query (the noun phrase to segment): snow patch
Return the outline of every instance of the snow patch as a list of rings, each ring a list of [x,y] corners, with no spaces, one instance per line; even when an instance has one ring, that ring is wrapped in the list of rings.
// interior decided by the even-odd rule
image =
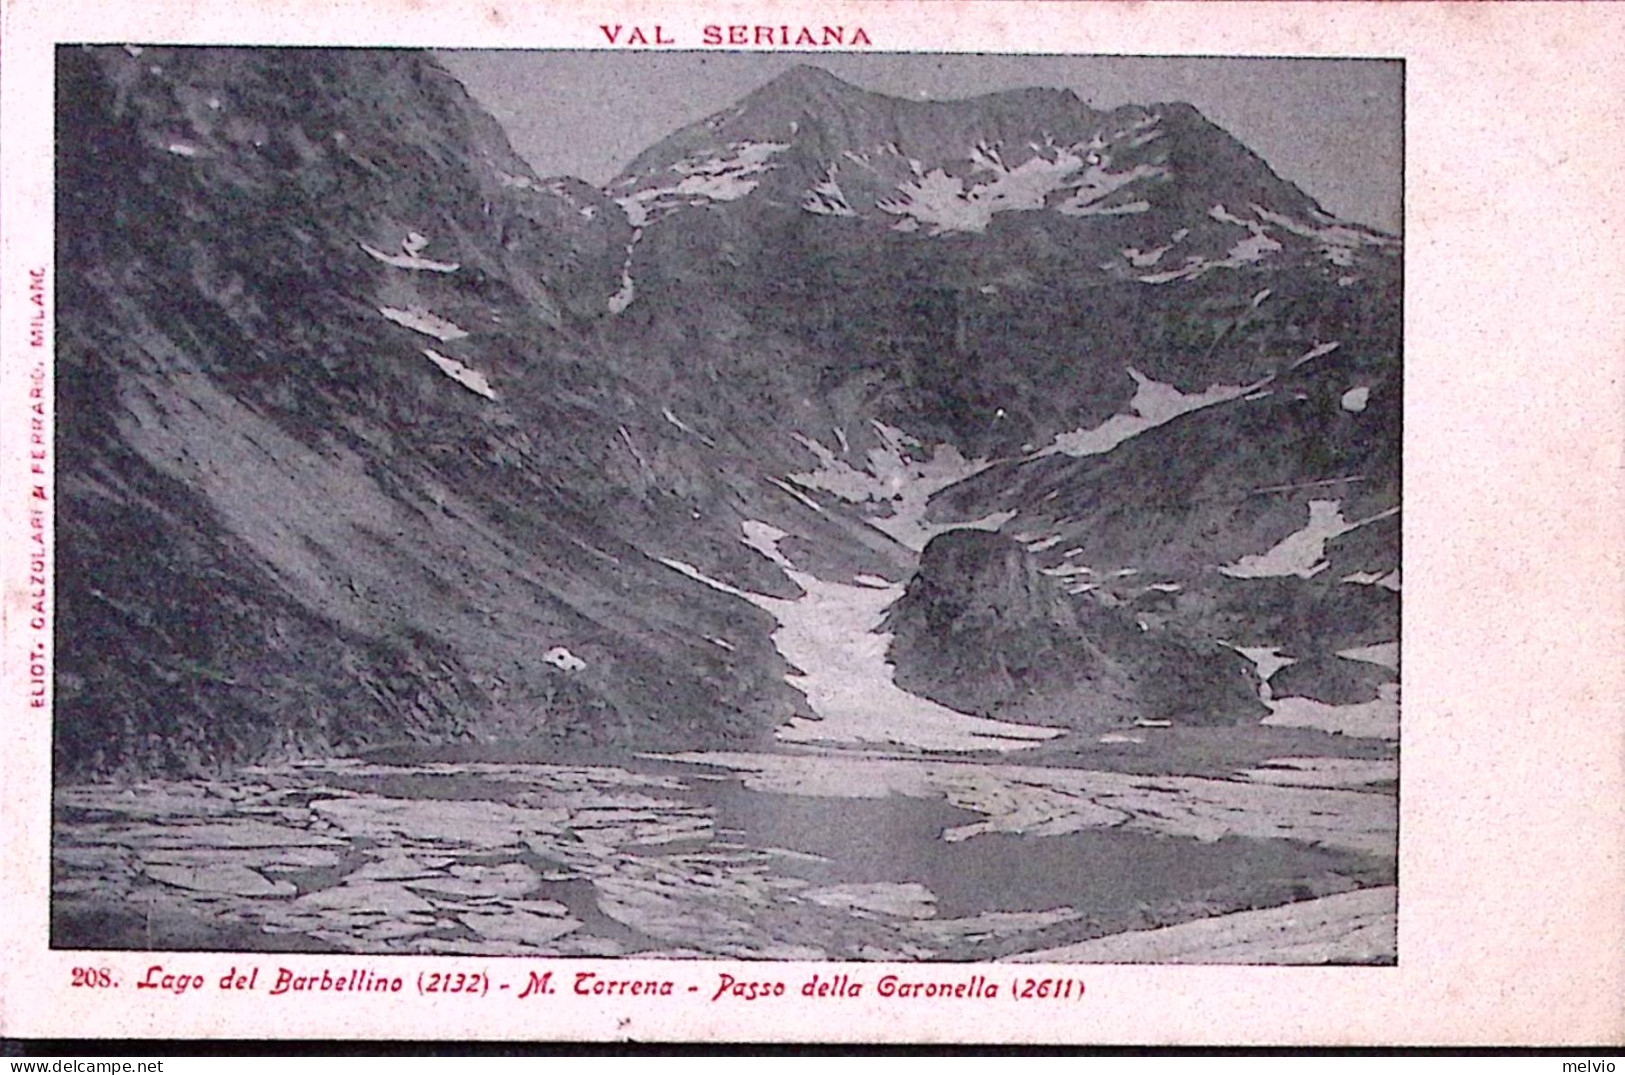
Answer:
[[[1261,206],[1254,204],[1252,208],[1258,217],[1301,237],[1317,243],[1322,257],[1332,265],[1344,268],[1355,266],[1356,250],[1363,247],[1385,247],[1393,245],[1394,241],[1363,229],[1331,220],[1330,226],[1318,227],[1304,223]]]
[[[688,157],[672,165],[670,170],[684,177],[674,186],[647,188],[617,200],[634,227],[641,227],[660,216],[668,215],[683,204],[702,205],[709,201],[732,201],[751,193],[760,183],[758,176],[774,168],[769,159],[788,148],[790,144],[742,141],[729,144],[730,156],[696,158]]]
[[[1392,241],[1362,229],[1343,224],[1319,228],[1303,223],[1264,207],[1254,204],[1250,206],[1259,218],[1301,237],[1314,240],[1331,247],[1350,249],[1365,246],[1381,247],[1391,245]]]
[[[872,423],[881,443],[867,452],[864,470],[853,467],[817,439],[796,434],[795,439],[816,456],[819,465],[814,470],[788,475],[789,479],[805,487],[822,490],[853,503],[890,503],[891,515],[870,518],[871,524],[911,548],[921,550],[934,534],[961,526],[995,530],[1014,513],[996,513],[970,523],[946,524],[926,523],[925,514],[929,497],[938,490],[981,471],[989,465],[985,460],[967,460],[953,444],[935,445],[926,459],[922,442],[898,428],[877,421]]]
[[[1070,211],[1064,205],[1057,210],[1069,215],[1078,217],[1087,216],[1105,216],[1137,214],[1147,212],[1151,209],[1151,204],[1145,200],[1136,201],[1109,206],[1099,204],[1080,207]]]
[[[661,412],[664,419],[676,428],[697,438],[710,447],[716,447],[715,442],[689,425],[681,419],[667,406],[663,406]]]
[[[1223,259],[1212,261],[1196,255],[1186,258],[1186,264],[1180,268],[1137,277],[1141,282],[1155,285],[1199,277],[1214,269],[1239,268],[1254,264],[1281,250],[1282,246],[1259,221],[1245,220],[1231,213],[1221,204],[1216,204],[1208,210],[1208,215],[1215,220],[1247,229],[1250,235],[1232,245]],[[1266,289],[1254,296],[1253,303],[1256,308],[1271,293]]]
[[[1272,691],[1269,682],[1270,677],[1282,668],[1296,662],[1297,658],[1282,655],[1277,646],[1242,647],[1227,643],[1223,643],[1254,664],[1260,679],[1259,698],[1267,704],[1272,699]]]
[[[1155,265],[1173,247],[1169,245],[1164,245],[1144,251],[1132,247],[1122,249],[1121,253],[1135,268],[1145,268]]]
[[[767,481],[810,509],[820,514],[825,514],[824,508],[804,493],[786,482],[776,478],[768,477]]]
[[[623,269],[620,287],[608,300],[607,307],[610,313],[614,315],[620,314],[629,306],[636,296],[636,290],[629,269]]]
[[[825,179],[811,187],[801,204],[802,209],[815,214],[848,217],[854,217],[858,214],[853,210],[837,180],[838,165],[832,163],[828,167]]]
[[[1287,536],[1263,554],[1242,556],[1235,564],[1222,566],[1217,570],[1232,578],[1254,578],[1296,576],[1303,578],[1311,577],[1330,566],[1324,559],[1325,545],[1328,540],[1367,524],[1395,514],[1400,510],[1397,506],[1369,518],[1351,523],[1343,518],[1338,500],[1314,500],[1309,503],[1309,521],[1303,528]]]
[[[1314,359],[1337,350],[1341,346],[1339,341],[1318,344],[1297,358],[1289,365],[1288,369],[1296,369]]]
[[[1267,701],[1272,713],[1261,722],[1267,726],[1307,728],[1353,737],[1398,740],[1398,684],[1383,684],[1378,689],[1379,697],[1371,702],[1341,706],[1331,705],[1311,699],[1296,697]]]
[[[1240,241],[1229,249],[1227,261],[1218,264],[1227,264],[1255,262],[1261,260],[1268,255],[1282,249],[1281,244],[1270,236],[1262,225],[1251,225],[1249,238]]]
[[[1136,277],[1140,282],[1155,285],[1165,284],[1178,280],[1193,278],[1200,275],[1215,264],[1198,257],[1193,257],[1181,268]]]
[[[963,180],[949,176],[939,168],[911,183],[899,184],[897,188],[902,196],[883,199],[876,203],[878,209],[889,214],[913,217],[916,227],[922,222],[933,226],[928,234],[935,235],[956,231],[982,232],[993,214],[990,208],[978,205],[965,189]]]
[[[1381,586],[1394,592],[1401,592],[1401,579],[1400,572],[1398,568],[1387,573],[1369,572],[1357,572],[1343,577],[1340,581],[1344,583]]]

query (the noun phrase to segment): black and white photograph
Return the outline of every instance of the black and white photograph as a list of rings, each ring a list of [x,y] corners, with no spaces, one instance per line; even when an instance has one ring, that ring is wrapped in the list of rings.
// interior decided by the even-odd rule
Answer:
[[[150,42],[55,46],[55,529],[50,944],[59,949],[808,961],[1395,965],[1397,960],[1400,714],[1403,63],[1392,59],[169,46]]]

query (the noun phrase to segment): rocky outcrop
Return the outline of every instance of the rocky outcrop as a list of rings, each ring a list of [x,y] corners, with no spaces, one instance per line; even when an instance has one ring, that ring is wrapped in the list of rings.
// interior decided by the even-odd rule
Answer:
[[[883,625],[894,635],[889,654],[900,686],[966,713],[1083,729],[1131,723],[1138,719],[1166,719],[1182,724],[1226,724],[1258,719],[1265,714],[1244,660],[1218,647],[1203,649],[1170,634],[1148,632],[1126,617],[1091,600],[1075,600],[1039,570],[1035,557],[1007,535],[963,528],[940,534],[927,545],[917,572]]]

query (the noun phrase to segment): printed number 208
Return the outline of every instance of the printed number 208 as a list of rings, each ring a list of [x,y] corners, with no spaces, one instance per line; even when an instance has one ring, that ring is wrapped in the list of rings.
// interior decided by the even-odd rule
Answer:
[[[108,988],[113,986],[112,976],[110,970],[103,968],[94,968],[74,967],[72,971],[72,987]]]

